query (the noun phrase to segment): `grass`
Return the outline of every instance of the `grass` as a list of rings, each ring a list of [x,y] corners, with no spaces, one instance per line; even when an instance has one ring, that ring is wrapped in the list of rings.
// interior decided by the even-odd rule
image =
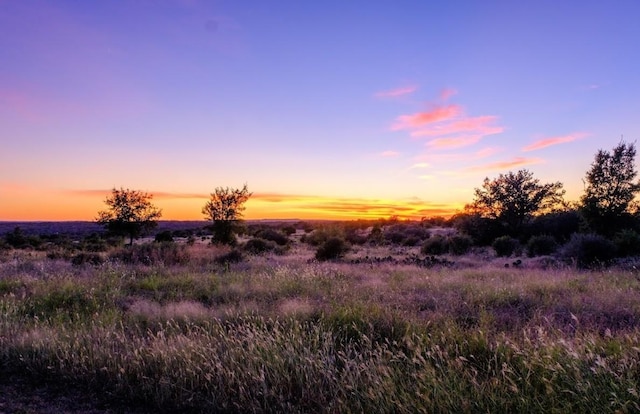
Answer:
[[[314,253],[301,247],[284,256],[253,256],[246,262],[224,266],[213,264],[213,256],[200,246],[193,246],[197,260],[178,264],[77,266],[33,256],[0,262],[0,371],[40,381],[80,385],[99,393],[159,412],[412,412],[440,413],[513,412],[531,413],[552,412],[640,412],[640,279],[637,273],[616,270],[588,272],[566,269],[547,270],[503,268],[496,265],[422,268],[407,265],[326,263],[308,262]]]

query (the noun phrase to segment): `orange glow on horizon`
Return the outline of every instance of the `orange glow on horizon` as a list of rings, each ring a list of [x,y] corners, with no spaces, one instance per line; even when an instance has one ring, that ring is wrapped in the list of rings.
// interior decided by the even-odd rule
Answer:
[[[244,218],[249,220],[268,219],[307,219],[346,220],[387,218],[393,216],[403,219],[418,219],[437,216],[449,217],[461,209],[465,203],[430,203],[415,199],[405,200],[347,198],[269,193],[254,193],[247,203]],[[34,189],[23,188],[14,196],[8,193],[7,202],[3,201],[0,213],[0,221],[94,221],[98,212],[106,207],[104,201],[110,190],[48,191],[38,191]],[[210,195],[158,192],[150,192],[153,196],[152,203],[163,210],[161,220],[205,220],[200,211]],[[47,203],[43,204],[45,198]]]

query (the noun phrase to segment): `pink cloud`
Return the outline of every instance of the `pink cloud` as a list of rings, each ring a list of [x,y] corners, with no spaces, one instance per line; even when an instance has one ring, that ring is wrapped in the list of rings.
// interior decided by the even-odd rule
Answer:
[[[457,94],[457,90],[450,88],[446,88],[442,90],[440,94],[440,98],[442,101],[446,101],[451,97]]]
[[[402,87],[390,90],[378,92],[374,96],[378,98],[394,98],[403,96],[408,95],[416,91],[419,88],[416,86],[405,86],[407,87]]]
[[[428,111],[415,113],[415,114],[399,116],[396,120],[396,123],[392,126],[392,130],[410,129],[417,128],[434,123],[446,121],[458,116],[462,112],[462,108],[458,105],[448,105],[446,106],[440,106]]]
[[[538,164],[544,162],[544,160],[540,158],[532,158],[516,157],[511,160],[503,161],[498,162],[469,168],[468,171],[484,171],[503,170],[515,168],[528,165]]]
[[[567,135],[547,138],[536,141],[522,149],[523,152],[533,151],[560,144],[570,142],[581,139],[589,135],[585,133],[574,133]]]
[[[464,118],[442,125],[434,125],[429,128],[417,130],[411,133],[411,136],[415,137],[428,136],[438,136],[454,134],[473,131],[483,135],[497,134],[505,131],[503,127],[489,125],[498,118],[494,116],[479,116],[475,117]]]
[[[471,136],[465,136],[447,137],[439,138],[431,140],[427,143],[427,146],[437,149],[448,149],[464,147],[474,144],[480,141],[483,135],[473,135]]]

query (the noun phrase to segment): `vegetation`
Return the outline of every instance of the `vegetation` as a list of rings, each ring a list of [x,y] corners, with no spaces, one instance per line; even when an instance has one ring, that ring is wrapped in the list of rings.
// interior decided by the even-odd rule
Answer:
[[[191,260],[182,264],[106,262],[99,266],[73,267],[68,262],[25,256],[18,262],[0,262],[0,376],[83,388],[88,392],[124,402],[131,411],[170,412],[578,412],[589,413],[638,412],[640,361],[640,281],[635,272],[614,270],[606,274],[565,269],[508,268],[486,264],[426,269],[416,266],[361,266],[338,262],[310,262],[315,249],[299,242],[288,256],[251,256],[241,263],[215,264],[225,248],[202,244],[184,247]]]
[[[120,190],[113,188],[110,196],[106,198],[105,203],[108,207],[108,210],[99,211],[97,222],[105,227],[110,235],[122,237],[129,237],[129,244],[133,245],[133,240],[138,238],[153,228],[157,225],[157,221],[161,216],[161,210],[158,209],[151,203],[152,195],[137,190],[121,189]]]
[[[213,237],[211,242],[222,244],[231,245],[235,245],[236,241],[235,233],[238,229],[238,225],[242,217],[242,213],[245,209],[244,205],[251,195],[246,184],[240,189],[235,189],[227,187],[218,187],[210,194],[211,198],[206,203],[202,210],[202,213],[206,219],[212,222]]]
[[[8,229],[0,240],[0,378],[15,378],[19,382],[81,387],[84,393],[125,401],[126,411],[177,412],[580,412],[639,412],[640,332],[640,233],[632,197],[639,191],[635,182],[634,145],[620,144],[612,154],[600,151],[587,175],[585,194],[577,206],[562,204],[562,184],[540,184],[526,169],[486,181],[466,211],[451,218],[402,221],[397,218],[326,223],[256,223],[238,231],[249,189],[217,188],[201,212],[212,222],[213,238],[202,228],[162,230],[133,246],[133,240],[152,228],[160,214],[145,193],[115,188],[106,203],[111,209],[99,213],[107,234],[38,234],[18,228]],[[129,236],[131,246],[123,247],[113,236]]]
[[[602,150],[598,151],[585,179],[586,186],[584,194],[581,199],[581,210],[584,217],[591,229],[601,234],[610,235],[631,224],[630,208],[635,197],[640,191],[640,183],[635,181],[637,174],[635,163],[636,148],[634,144],[621,143],[610,152]]]
[[[482,188],[476,188],[473,202],[465,207],[470,212],[494,219],[504,227],[510,235],[518,234],[534,214],[548,212],[562,205],[564,192],[563,186],[560,182],[545,184],[540,184],[539,180],[534,178],[532,173],[527,170],[520,170],[515,173],[500,174],[497,178],[491,180],[485,178]]]

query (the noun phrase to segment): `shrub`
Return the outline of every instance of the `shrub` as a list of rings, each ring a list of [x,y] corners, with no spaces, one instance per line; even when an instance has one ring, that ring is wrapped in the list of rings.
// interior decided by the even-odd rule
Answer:
[[[449,245],[449,252],[454,255],[463,255],[469,252],[473,243],[471,237],[466,235],[455,235],[450,237],[448,241]]]
[[[526,247],[527,255],[530,257],[544,255],[549,255],[554,253],[558,250],[558,245],[554,237],[547,235],[539,235],[537,236],[533,236],[528,242]]]
[[[243,256],[242,252],[236,249],[234,249],[226,253],[215,258],[214,261],[219,264],[227,266],[233,263],[238,263],[244,260],[244,256]]]
[[[640,234],[633,230],[627,229],[617,232],[614,237],[613,241],[615,245],[617,254],[620,257],[624,257],[640,255]]]
[[[94,252],[89,253],[81,252],[71,258],[71,263],[76,266],[81,266],[87,264],[95,266],[101,265],[105,260],[98,254]]]
[[[425,255],[438,255],[446,253],[449,249],[449,245],[448,241],[444,236],[440,235],[434,235],[428,239],[424,242],[421,249],[421,253]]]
[[[492,246],[496,253],[500,257],[508,257],[514,254],[514,252],[518,249],[519,245],[518,240],[513,238],[509,236],[501,236],[494,240]]]
[[[580,268],[590,268],[608,264],[615,256],[615,245],[609,240],[602,236],[595,234],[574,234],[568,243],[563,247],[562,256],[566,259],[570,259]]]
[[[171,265],[186,264],[190,259],[190,255],[185,245],[172,243],[146,243],[148,244],[134,245],[121,248],[111,253],[109,257],[120,262],[130,264],[138,264],[149,265],[158,264]]]
[[[159,243],[166,242],[172,242],[174,241],[173,236],[171,231],[167,230],[166,230],[156,234],[155,238],[155,242],[161,242]]]
[[[289,240],[287,236],[280,232],[274,229],[269,228],[259,231],[256,235],[256,237],[266,240],[274,242],[278,245],[283,246],[288,244]]]
[[[341,238],[335,237],[331,237],[324,242],[316,251],[315,258],[320,261],[331,260],[337,259],[343,256],[348,250],[348,246],[346,242]]]
[[[244,250],[252,254],[264,254],[262,253],[273,251],[277,246],[275,242],[267,240],[260,238],[252,238],[246,242],[244,246]]]

